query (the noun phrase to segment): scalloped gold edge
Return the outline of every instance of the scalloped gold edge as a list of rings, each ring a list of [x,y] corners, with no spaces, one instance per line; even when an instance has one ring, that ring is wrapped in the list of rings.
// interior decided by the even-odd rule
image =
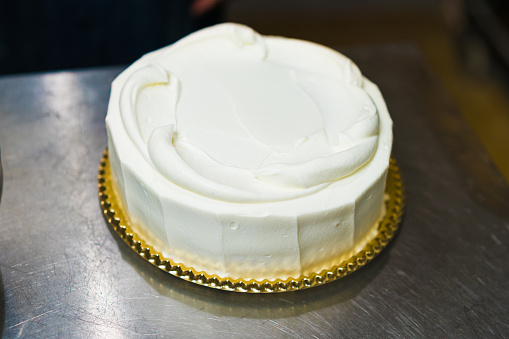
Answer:
[[[175,263],[168,259],[138,236],[129,224],[113,190],[109,163],[108,152],[106,148],[101,159],[98,175],[98,188],[100,204],[106,221],[115,231],[127,245],[131,247],[136,253],[156,267],[177,277],[200,285],[228,291],[254,293],[267,293],[295,291],[325,284],[343,277],[359,269],[375,258],[387,245],[394,237],[400,225],[404,211],[405,201],[404,187],[399,168],[395,159],[391,158],[387,177],[386,192],[389,196],[386,208],[386,214],[379,224],[377,235],[359,252],[341,263],[321,272],[295,278],[258,281],[254,279],[250,280],[226,278],[197,271],[180,263]]]

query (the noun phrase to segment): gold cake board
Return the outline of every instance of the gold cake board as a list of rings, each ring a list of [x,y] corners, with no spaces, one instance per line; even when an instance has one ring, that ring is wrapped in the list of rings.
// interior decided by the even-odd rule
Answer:
[[[381,252],[393,238],[401,222],[405,204],[404,189],[399,169],[395,160],[391,157],[386,187],[386,193],[389,197],[386,202],[386,213],[383,219],[379,222],[377,234],[363,249],[349,259],[337,264],[329,269],[296,278],[270,280],[261,280],[263,281],[226,278],[197,271],[180,263],[175,263],[170,259],[166,258],[138,235],[129,224],[125,212],[121,208],[113,189],[108,154],[106,149],[100,163],[98,177],[98,185],[100,204],[106,221],[128,246],[144,259],[162,270],[182,279],[204,286],[229,291],[253,293],[264,293],[283,292],[299,290],[317,286],[339,279],[363,267]]]

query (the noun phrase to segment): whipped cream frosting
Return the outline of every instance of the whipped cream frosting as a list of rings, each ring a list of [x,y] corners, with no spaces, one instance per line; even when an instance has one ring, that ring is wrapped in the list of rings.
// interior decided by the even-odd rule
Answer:
[[[172,45],[146,55],[123,72],[113,83],[107,119],[110,160],[118,193],[130,215],[131,223],[139,225],[145,234],[168,257],[200,270],[223,276],[262,279],[286,278],[326,268],[365,244],[376,232],[376,223],[383,213],[383,195],[392,142],[392,122],[378,88],[364,77],[351,60],[335,51],[313,43],[286,38],[261,36],[249,27],[235,24],[221,24],[194,33]]]
[[[120,99],[123,124],[136,147],[158,172],[174,183],[204,196],[224,201],[250,203],[291,199],[316,192],[331,183],[355,172],[373,156],[378,142],[378,120],[377,109],[369,96],[362,88],[363,80],[360,71],[348,58],[342,58],[323,47],[316,47],[306,53],[296,51],[282,38],[264,38],[248,27],[228,24],[214,27],[189,36],[158,56],[152,63],[135,71],[126,81]],[[320,59],[319,63],[311,65],[305,61],[311,58]]]

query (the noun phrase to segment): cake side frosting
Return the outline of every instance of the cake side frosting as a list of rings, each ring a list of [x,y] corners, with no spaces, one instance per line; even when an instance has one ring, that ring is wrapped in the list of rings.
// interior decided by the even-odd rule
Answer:
[[[134,225],[138,225],[166,256],[196,269],[223,276],[262,279],[293,277],[326,268],[351,252],[361,242],[367,241],[382,213],[384,187],[392,142],[392,124],[382,97],[375,85],[363,78],[359,70],[349,59],[325,47],[302,41],[277,37],[262,37],[246,26],[223,24],[197,32],[173,45],[146,55],[121,74],[113,83],[107,119],[110,159],[117,189]]]

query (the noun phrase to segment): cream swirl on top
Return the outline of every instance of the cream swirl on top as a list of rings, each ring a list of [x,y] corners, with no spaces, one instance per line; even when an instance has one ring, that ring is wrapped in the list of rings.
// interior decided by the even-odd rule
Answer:
[[[363,79],[359,70],[349,59],[327,48],[307,42],[275,37],[262,37],[247,26],[224,24],[200,31],[185,38],[152,59],[150,64],[133,72],[124,85],[120,98],[121,117],[128,135],[146,160],[161,174],[173,183],[201,195],[217,200],[246,203],[288,200],[313,193],[340,179],[353,173],[370,161],[377,148],[379,127],[377,108],[363,88]]]

